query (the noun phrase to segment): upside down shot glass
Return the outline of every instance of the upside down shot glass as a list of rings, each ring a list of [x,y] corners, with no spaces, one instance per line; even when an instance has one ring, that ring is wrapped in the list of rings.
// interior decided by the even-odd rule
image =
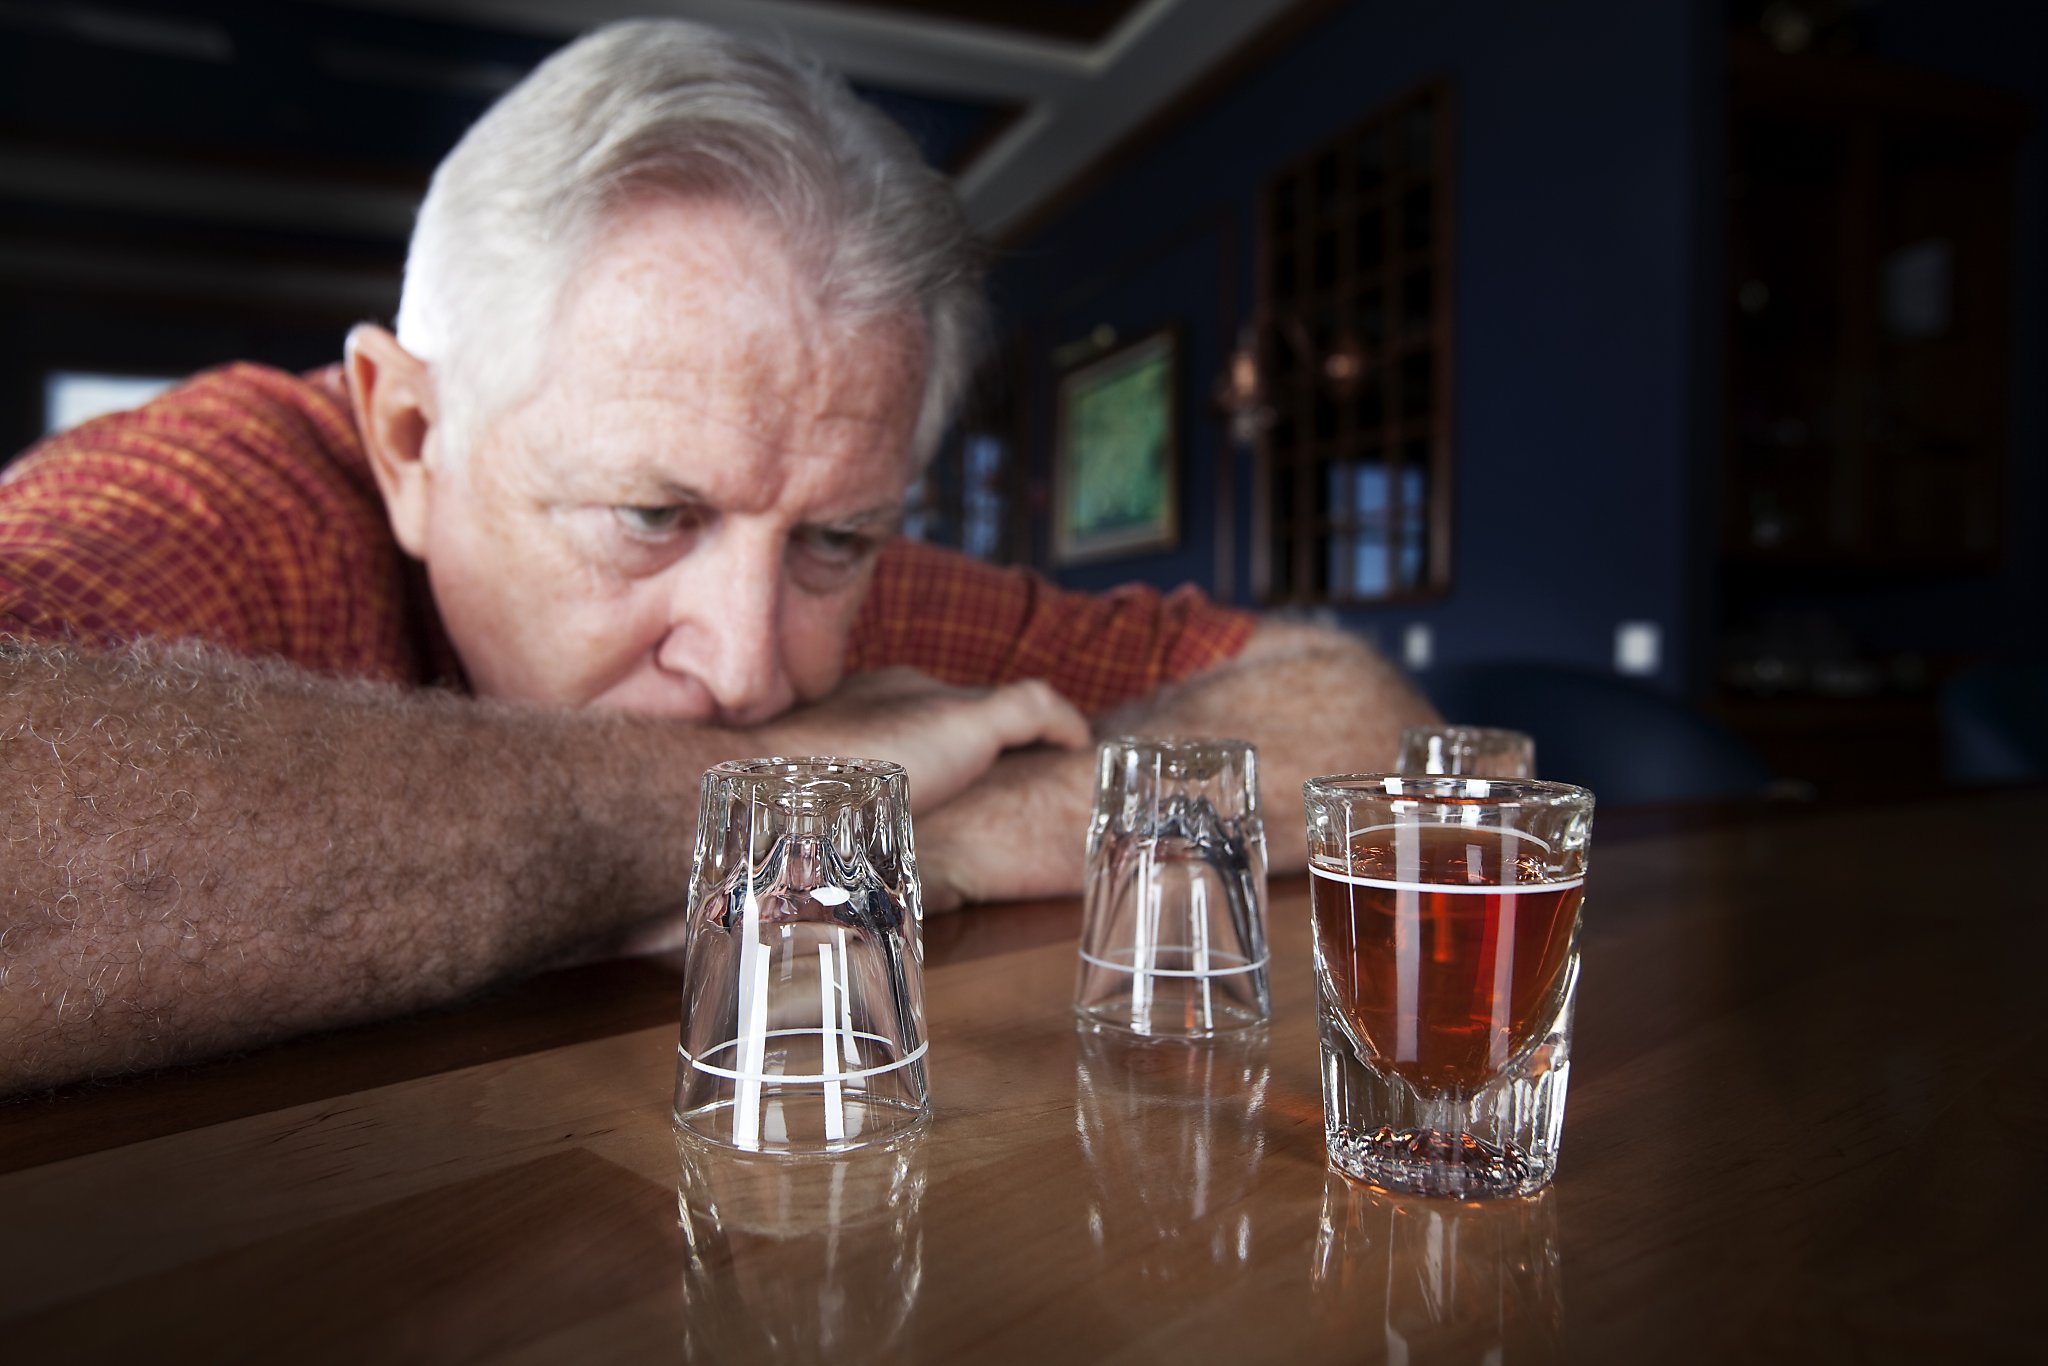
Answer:
[[[766,758],[722,763],[705,774],[684,944],[686,953],[674,1118],[680,1135],[745,1151],[794,1154],[836,1152],[904,1136],[929,1112],[922,992],[921,905],[904,770],[891,762],[846,758]]]
[[[1564,784],[1471,777],[1368,774],[1316,778],[1305,785],[1327,1149],[1333,1168],[1386,1191],[1466,1198],[1530,1194],[1548,1184],[1556,1169],[1562,1132],[1579,961],[1577,942],[1594,802],[1591,792]]]
[[[1263,1024],[1270,1016],[1266,939],[1266,842],[1258,802],[1255,750],[1243,741],[1175,738],[1121,738],[1101,742],[1088,852],[1075,1001],[1076,1013],[1089,1025],[1157,1037],[1203,1038]]]
[[[1434,775],[1468,775],[1505,778],[1530,779],[1536,777],[1534,739],[1522,732],[1502,728],[1460,725],[1418,725],[1403,728],[1395,769],[1402,773]]]

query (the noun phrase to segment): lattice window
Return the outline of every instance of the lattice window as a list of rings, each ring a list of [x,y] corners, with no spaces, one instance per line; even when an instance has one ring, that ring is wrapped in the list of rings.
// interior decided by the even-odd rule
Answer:
[[[1447,87],[1437,83],[1410,95],[1279,173],[1266,188],[1260,234],[1260,359],[1272,420],[1260,442],[1263,543],[1254,560],[1261,596],[1272,603],[1384,601],[1440,591],[1448,585],[1452,314],[1451,104]]]

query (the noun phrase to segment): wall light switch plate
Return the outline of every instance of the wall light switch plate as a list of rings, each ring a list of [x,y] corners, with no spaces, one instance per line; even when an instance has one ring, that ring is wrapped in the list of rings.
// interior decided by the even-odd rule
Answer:
[[[1614,667],[1620,674],[1635,676],[1649,676],[1658,673],[1661,661],[1661,627],[1655,622],[1625,621],[1618,624],[1615,634]]]
[[[1429,668],[1433,659],[1433,633],[1431,627],[1424,623],[1412,623],[1406,629],[1403,636],[1403,662],[1409,670],[1421,670]]]

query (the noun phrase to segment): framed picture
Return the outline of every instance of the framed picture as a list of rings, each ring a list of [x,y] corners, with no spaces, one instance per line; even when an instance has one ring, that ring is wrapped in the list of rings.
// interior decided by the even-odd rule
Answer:
[[[1175,547],[1178,542],[1178,338],[1165,328],[1067,373],[1059,382],[1053,488],[1054,498],[1053,559],[1056,564],[1071,564]]]

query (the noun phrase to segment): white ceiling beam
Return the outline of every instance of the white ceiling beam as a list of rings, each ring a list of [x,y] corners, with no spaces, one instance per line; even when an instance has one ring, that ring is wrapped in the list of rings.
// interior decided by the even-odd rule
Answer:
[[[1131,17],[1091,60],[1095,79],[1041,105],[1038,118],[1013,128],[959,177],[958,185],[970,219],[985,234],[997,235],[1017,223],[1286,12],[1296,0],[1154,0]]]
[[[1054,41],[1006,30],[892,11],[775,0],[538,0],[344,0],[355,6],[566,39],[611,20],[665,14],[714,24],[759,40],[792,42],[851,78],[910,92],[1024,106],[1024,112],[956,178],[969,220],[984,234],[997,235],[1019,223],[1300,0],[1146,0],[1098,45]]]
[[[588,0],[569,6],[554,0],[342,0],[355,6],[568,38],[614,20],[665,16],[695,20],[764,42],[790,41],[847,77],[920,93],[974,97],[999,102],[1023,102],[1061,95],[1094,76],[1087,45],[1042,39],[1005,30],[894,12],[808,5],[782,0]]]
[[[656,12],[697,19],[760,39],[794,41],[849,77],[916,92],[1026,105],[1026,111],[961,173],[957,182],[971,223],[992,236],[1019,222],[1288,9],[1298,0],[1147,0],[1098,45],[1051,41],[1009,31],[888,11],[802,4],[789,0],[590,0],[568,7],[551,0],[347,0],[359,5],[567,37],[609,20]]]

